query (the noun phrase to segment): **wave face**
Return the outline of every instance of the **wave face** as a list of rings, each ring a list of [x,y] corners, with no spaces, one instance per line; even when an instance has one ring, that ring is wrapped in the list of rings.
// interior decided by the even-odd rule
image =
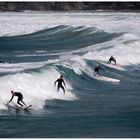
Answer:
[[[139,131],[138,120],[140,115],[139,110],[139,100],[140,55],[140,31],[138,31],[140,19],[139,13],[133,13],[89,12],[85,13],[81,12],[77,13],[60,13],[30,12],[28,13],[0,13],[0,60],[6,63],[0,63],[0,114],[2,119],[0,131],[5,132],[0,135],[1,137],[89,137],[140,137]],[[11,98],[10,90],[19,91],[24,95],[24,101],[28,104],[32,104],[32,109],[27,112],[8,107],[6,104]],[[93,77],[93,70],[97,65],[101,65],[106,71],[101,71],[101,75],[112,78],[119,79],[121,83],[115,83],[99,80]],[[63,74],[66,84],[66,94],[64,95],[62,91],[58,92],[53,82]],[[114,56],[121,67],[112,67],[106,64],[110,56]],[[20,134],[21,126],[17,126],[16,131],[11,130],[19,122],[22,123],[22,136]],[[15,106],[16,102],[16,98],[14,98],[10,106]],[[24,120],[28,121],[28,125],[23,124]],[[8,127],[10,130],[6,130],[4,126]],[[21,117],[19,121],[19,116]]]

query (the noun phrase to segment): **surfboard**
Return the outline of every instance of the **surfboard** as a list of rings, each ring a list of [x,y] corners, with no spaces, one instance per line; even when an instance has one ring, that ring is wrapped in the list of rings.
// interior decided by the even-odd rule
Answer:
[[[25,107],[21,107],[15,104],[16,105],[5,104],[8,108],[19,109],[25,110],[29,109],[32,105],[29,105]]]
[[[103,81],[112,82],[114,82],[119,83],[120,81],[121,80],[109,77],[98,75],[94,76],[96,75],[93,75],[95,79]]]
[[[98,80],[110,82],[118,83],[121,81],[118,79],[113,78],[100,75],[96,74],[96,72],[92,72],[91,70],[87,69],[85,69],[85,71],[90,77],[95,79]]]
[[[28,106],[21,108],[24,110],[30,109],[29,108],[33,105],[28,105]]]

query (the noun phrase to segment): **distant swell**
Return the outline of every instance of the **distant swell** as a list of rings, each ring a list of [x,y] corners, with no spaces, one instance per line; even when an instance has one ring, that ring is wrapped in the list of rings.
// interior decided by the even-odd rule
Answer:
[[[59,50],[66,49],[68,50],[81,48],[87,46],[101,43],[109,41],[122,35],[122,33],[108,33],[102,30],[92,27],[86,27],[86,28],[82,26],[74,27],[69,26],[65,26],[61,25],[63,26],[57,26],[53,28],[49,28],[41,31],[26,35],[15,36],[11,37],[0,37],[0,50],[26,50],[24,49],[33,50],[41,50],[39,49],[48,50]]]

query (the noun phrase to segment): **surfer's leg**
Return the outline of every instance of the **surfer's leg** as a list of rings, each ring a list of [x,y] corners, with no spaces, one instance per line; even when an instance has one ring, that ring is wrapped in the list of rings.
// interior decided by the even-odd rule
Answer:
[[[97,72],[93,75],[96,76],[100,75],[99,72]]]
[[[65,90],[63,86],[61,86],[62,89],[65,95]]]
[[[96,71],[93,72],[94,76],[96,76],[98,72]]]
[[[60,86],[58,84],[57,89],[58,93],[59,92]]]
[[[26,105],[23,101],[23,100],[20,101],[23,103],[26,107]]]
[[[19,97],[17,100],[17,104],[18,104],[23,107],[24,106],[20,103],[21,99]]]
[[[100,75],[99,71],[100,70],[96,71],[96,75]]]

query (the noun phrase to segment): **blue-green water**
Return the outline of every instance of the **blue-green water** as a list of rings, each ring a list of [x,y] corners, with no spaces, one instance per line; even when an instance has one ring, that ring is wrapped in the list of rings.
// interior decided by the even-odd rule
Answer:
[[[0,137],[3,138],[86,138],[133,138],[139,138],[140,124],[140,98],[139,94],[140,88],[140,67],[139,63],[140,59],[140,42],[139,38],[140,34],[139,29],[140,18],[139,13],[102,12],[58,13],[31,12],[29,13],[0,13],[0,25],[1,29],[0,36],[0,60],[7,62],[5,63],[0,63],[0,70]],[[24,97],[24,101],[28,104],[32,104],[32,107],[28,110],[15,109],[16,99],[15,97],[8,107],[6,104],[11,98],[10,90],[18,91],[22,93]],[[101,71],[101,75],[121,80],[118,83],[96,79],[92,72],[97,65],[101,65],[106,71]],[[63,73],[66,86],[66,94],[64,95],[62,91],[58,92],[54,86],[54,82]],[[111,55],[115,57],[119,66],[105,65]]]

